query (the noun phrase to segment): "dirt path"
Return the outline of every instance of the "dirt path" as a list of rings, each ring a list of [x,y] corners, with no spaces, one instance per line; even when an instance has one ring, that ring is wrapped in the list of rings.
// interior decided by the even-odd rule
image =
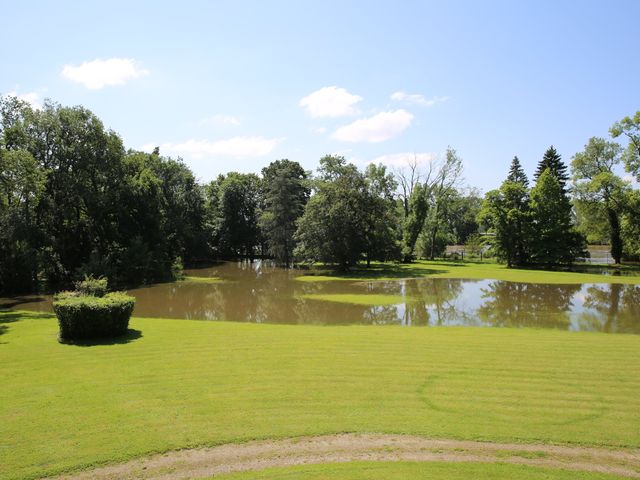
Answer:
[[[228,444],[215,447],[174,451],[134,460],[118,465],[113,465],[55,478],[60,480],[153,479],[173,480],[206,478],[218,474],[306,464],[331,463],[355,461],[402,461],[487,462],[498,462],[583,471],[609,473],[632,478],[640,478],[640,449],[630,450],[612,450],[601,448],[559,446],[539,444],[514,444],[451,440],[438,440],[406,435],[368,434],[341,434],[333,435],[251,442],[239,444]]]

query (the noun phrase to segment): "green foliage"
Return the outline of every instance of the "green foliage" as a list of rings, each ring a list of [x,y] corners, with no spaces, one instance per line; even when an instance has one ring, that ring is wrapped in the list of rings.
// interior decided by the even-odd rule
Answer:
[[[100,297],[71,293],[66,293],[56,296],[53,303],[53,307],[59,323],[59,337],[61,341],[70,341],[86,339],[115,337],[123,335],[127,332],[130,317],[133,311],[135,299],[121,292],[113,292]]]
[[[566,192],[566,185],[569,179],[569,176],[567,172],[567,166],[562,162],[561,157],[553,146],[550,146],[546,151],[538,166],[534,176],[535,180],[538,181],[543,172],[547,169],[549,169],[551,173],[558,181],[563,191]]]
[[[115,286],[143,283],[171,278],[171,262],[178,256],[190,261],[208,255],[203,192],[192,173],[181,161],[161,157],[158,153],[126,152],[118,135],[107,129],[93,113],[81,107],[64,107],[47,101],[39,111],[14,98],[2,98],[0,105],[0,290],[34,290],[38,278],[44,278],[51,287],[68,286],[73,279],[83,275],[107,275]]]
[[[629,141],[627,148],[623,155],[626,170],[635,176],[638,181],[640,181],[640,109],[632,116],[628,116],[617,122],[611,127],[610,132],[614,139],[625,134]]]
[[[509,173],[506,180],[515,183],[519,183],[528,188],[528,179],[525,173],[517,156],[514,156],[510,168]]]
[[[81,295],[88,296],[103,297],[107,293],[108,285],[108,279],[103,277],[96,278],[90,275],[85,276],[83,280],[75,282],[74,285],[77,292]]]
[[[366,247],[364,202],[366,186],[363,176],[354,165],[347,163],[344,157],[326,156],[320,160],[319,178],[315,183],[315,193],[307,203],[304,213],[298,222],[296,255],[305,260],[337,264],[344,269],[357,263]]]
[[[563,190],[562,185],[550,169],[546,169],[538,178],[535,186],[532,190],[530,203],[532,224],[531,257],[533,263],[550,266],[573,263],[576,258],[586,256],[586,242],[582,234],[578,232],[573,223],[571,203]]]
[[[221,175],[206,187],[208,216],[212,232],[212,246],[214,251],[225,257],[253,257],[262,240],[258,224],[261,181],[255,174],[243,174],[235,172],[231,172],[226,175]]]
[[[260,215],[260,226],[267,243],[269,253],[278,263],[288,266],[292,262],[295,245],[294,235],[296,230],[296,222],[302,215],[310,194],[310,189],[307,181],[308,175],[299,163],[284,159],[273,162],[262,170],[263,179],[262,183],[264,207]]]
[[[171,266],[171,273],[172,279],[177,280],[183,279],[184,277],[184,266],[181,257],[176,257]]]
[[[531,218],[528,189],[523,183],[505,181],[499,189],[487,192],[482,208],[478,216],[479,222],[484,225],[495,235],[493,249],[498,259],[506,262],[509,267],[517,265],[525,265],[530,262]]]
[[[608,237],[611,247],[611,254],[617,264],[621,262],[623,247],[623,241],[620,223],[620,216],[623,211],[629,191],[629,187],[614,171],[615,167],[621,163],[620,153],[621,149],[620,145],[614,142],[609,142],[601,138],[592,137],[586,145],[584,150],[574,155],[572,162],[575,194],[579,201],[586,204],[593,214],[591,218],[607,219],[608,227]],[[583,208],[583,212],[587,209]]]

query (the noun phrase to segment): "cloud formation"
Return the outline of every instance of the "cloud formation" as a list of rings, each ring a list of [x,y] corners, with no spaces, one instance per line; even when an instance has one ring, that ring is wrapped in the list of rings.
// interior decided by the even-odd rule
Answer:
[[[299,105],[305,109],[310,116],[315,117],[338,117],[358,114],[358,110],[353,106],[362,100],[362,97],[349,93],[346,89],[334,86],[324,87],[308,95],[300,100]]]
[[[101,89],[107,86],[123,85],[129,80],[142,77],[150,73],[149,71],[138,67],[134,59],[126,58],[111,58],[106,60],[98,59],[92,61],[84,62],[79,65],[65,65],[61,73],[63,77],[80,84],[91,90]]]
[[[239,136],[228,139],[214,141],[190,139],[181,143],[173,143],[169,142],[160,145],[160,153],[168,155],[175,155],[197,159],[201,159],[213,156],[250,157],[258,157],[270,154],[275,148],[280,143],[285,139],[281,138],[272,138],[270,139],[258,136],[254,137],[249,137]],[[152,150],[155,145],[149,144],[141,148],[146,151]]]
[[[332,134],[332,138],[342,141],[351,142],[365,142],[378,143],[395,137],[401,134],[404,130],[410,126],[414,117],[411,113],[403,109],[399,109],[394,111],[382,112],[371,117],[357,120],[350,124],[340,127]]]
[[[446,96],[436,96],[428,98],[421,94],[409,94],[405,92],[401,91],[396,91],[391,96],[391,100],[409,103],[427,107],[430,107],[438,103],[441,103],[446,101],[450,98]]]

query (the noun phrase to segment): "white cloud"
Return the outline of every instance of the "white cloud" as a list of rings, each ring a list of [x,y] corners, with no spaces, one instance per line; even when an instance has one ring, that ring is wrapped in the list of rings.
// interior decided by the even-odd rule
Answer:
[[[342,141],[353,142],[371,142],[375,143],[384,141],[397,136],[409,127],[414,117],[412,114],[403,109],[393,111],[382,112],[371,117],[354,121],[353,123],[340,127],[333,133],[332,138]]]
[[[441,103],[446,101],[450,98],[446,96],[436,96],[428,98],[421,94],[409,94],[402,91],[394,92],[391,96],[391,100],[415,104],[422,106],[430,107],[438,103]]]
[[[198,123],[202,126],[212,126],[227,125],[240,126],[240,119],[236,116],[220,114],[217,114],[203,119]]]
[[[421,153],[414,153],[406,152],[404,153],[398,153],[379,156],[366,163],[381,164],[392,167],[404,167],[413,162],[417,164],[427,164],[434,161],[438,156],[434,153],[429,153],[425,152]]]
[[[87,88],[93,90],[100,89],[106,86],[122,85],[129,80],[141,77],[147,75],[150,71],[137,67],[135,59],[123,58],[111,58],[106,60],[98,59],[83,63],[77,66],[73,65],[65,65],[61,73],[62,76],[70,80],[81,84]]]
[[[172,143],[170,142],[159,145],[161,154],[166,155],[175,155],[197,159],[201,159],[212,156],[251,157],[256,157],[268,155],[274,150],[276,146],[284,140],[283,138],[274,138],[270,139],[262,137],[241,137],[240,136],[227,139],[214,141],[190,139],[181,143]],[[156,145],[148,144],[141,147],[145,151],[151,151]]]
[[[326,127],[316,127],[318,128],[313,128],[312,131],[317,134],[322,134],[326,133],[327,129]]]
[[[358,110],[353,106],[362,100],[361,96],[350,94],[346,89],[333,86],[328,87],[324,87],[308,95],[300,100],[299,105],[305,109],[313,117],[338,117],[357,114]]]
[[[19,93],[16,91],[11,91],[6,94],[6,96],[16,97],[28,103],[35,109],[41,109],[42,107],[40,93],[36,91],[33,92]]]

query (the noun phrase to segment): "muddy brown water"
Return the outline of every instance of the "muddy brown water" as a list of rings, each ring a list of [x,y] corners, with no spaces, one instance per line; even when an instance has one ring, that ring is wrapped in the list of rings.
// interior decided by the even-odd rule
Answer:
[[[449,325],[504,327],[530,327],[618,333],[640,333],[640,285],[583,284],[563,285],[520,283],[491,280],[438,279],[431,278],[386,280],[304,282],[295,279],[302,272],[274,267],[264,262],[229,262],[206,268],[186,271],[187,276],[220,277],[219,283],[185,282],[157,284],[129,290],[136,299],[135,316],[267,323],[332,325],[359,324],[423,326]],[[44,295],[0,299],[0,308],[7,308],[51,312],[51,297]],[[386,305],[364,305],[317,299],[314,295],[355,295],[358,300],[371,299],[375,304],[381,297]]]

